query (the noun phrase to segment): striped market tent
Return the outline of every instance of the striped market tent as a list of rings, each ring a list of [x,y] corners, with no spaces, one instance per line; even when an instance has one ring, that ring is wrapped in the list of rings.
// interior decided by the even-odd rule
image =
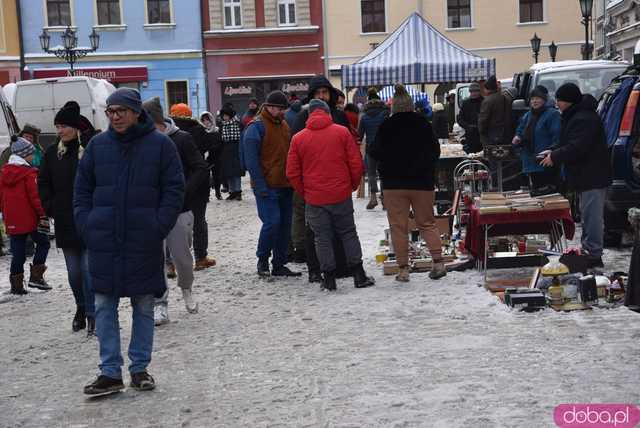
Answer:
[[[409,94],[412,98],[414,102],[421,101],[419,100],[424,100],[428,101],[428,95],[413,88],[407,85],[406,89]],[[395,87],[390,85],[391,86],[386,86],[379,90],[378,94],[381,100],[386,101],[392,98],[395,92]]]
[[[383,42],[374,50],[354,64],[342,66],[342,86],[346,88],[391,85],[397,83],[411,84],[426,83],[466,82],[485,79],[496,73],[495,59],[486,59],[473,54],[446,38],[417,13],[413,13]]]

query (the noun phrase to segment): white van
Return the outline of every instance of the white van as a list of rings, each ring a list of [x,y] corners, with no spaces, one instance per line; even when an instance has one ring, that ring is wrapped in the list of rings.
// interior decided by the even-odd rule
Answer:
[[[115,91],[115,87],[105,80],[83,77],[65,77],[59,78],[38,79],[22,81],[6,85],[3,89],[7,99],[11,106],[19,124],[30,123],[42,129],[40,143],[46,147],[55,139],[54,117],[61,107],[67,102],[71,100],[78,102],[81,112],[93,125],[97,129],[106,130],[108,126],[108,121],[104,112],[108,96]]]

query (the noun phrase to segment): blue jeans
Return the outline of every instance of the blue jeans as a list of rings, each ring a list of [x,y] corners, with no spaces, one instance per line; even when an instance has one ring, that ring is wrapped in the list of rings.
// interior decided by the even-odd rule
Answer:
[[[73,293],[76,305],[80,308],[84,309],[86,315],[93,317],[95,313],[95,296],[90,284],[90,276],[88,266],[88,257],[86,249],[72,248],[62,248],[68,274],[68,280]]]
[[[35,253],[33,259],[33,264],[38,265],[45,264],[50,246],[49,239],[47,235],[35,231],[27,234],[17,235],[10,235],[10,248],[12,256],[10,271],[11,275],[21,274],[24,273],[24,265],[26,261],[26,246],[27,236],[31,236],[36,245]]]
[[[230,192],[241,192],[242,188],[241,187],[241,178],[242,177],[238,176],[236,177],[232,177],[228,178],[229,193]]]
[[[601,257],[603,253],[604,237],[604,209],[606,194],[606,188],[602,188],[579,192],[579,200],[582,228],[582,235],[581,237],[582,249],[587,251],[591,255],[597,257]]]
[[[99,341],[100,355],[100,366],[101,374],[118,379],[122,378],[121,368],[124,364],[121,353],[120,334],[120,329],[118,313],[119,297],[99,293],[95,293],[96,315],[96,332]],[[133,374],[145,371],[151,360],[154,330],[154,295],[142,295],[131,297],[131,304],[133,311],[133,317],[131,337],[128,352],[130,362],[129,372]]]
[[[260,232],[256,256],[260,259],[268,259],[273,252],[272,264],[275,269],[286,264],[288,259],[288,245],[291,233],[293,193],[292,188],[283,188],[281,189],[269,189],[266,197],[260,196],[254,191],[256,199],[258,213],[259,217],[263,224]]]

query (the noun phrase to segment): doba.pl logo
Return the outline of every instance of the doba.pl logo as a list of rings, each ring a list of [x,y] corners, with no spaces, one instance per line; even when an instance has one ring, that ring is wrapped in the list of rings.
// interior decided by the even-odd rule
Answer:
[[[565,428],[632,428],[637,426],[640,421],[640,409],[636,406],[628,404],[561,404],[555,408],[554,415],[554,421],[558,427]]]

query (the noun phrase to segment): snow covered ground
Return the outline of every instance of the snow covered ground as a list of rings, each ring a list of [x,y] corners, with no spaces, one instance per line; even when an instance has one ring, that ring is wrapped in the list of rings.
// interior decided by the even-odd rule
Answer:
[[[82,393],[82,387],[96,376],[98,360],[97,341],[71,331],[71,320],[75,310],[60,250],[50,252],[48,281],[56,286],[52,292],[32,292],[26,297],[7,296],[9,257],[0,258],[0,270],[6,275],[0,284],[0,427],[388,427],[534,427],[553,426],[553,408],[560,403],[640,403],[639,315],[624,308],[567,313],[548,310],[533,314],[513,312],[477,285],[482,277],[475,271],[453,273],[437,283],[428,279],[427,274],[414,274],[409,284],[394,283],[393,277],[383,277],[373,258],[387,221],[383,211],[366,212],[363,199],[356,201],[356,216],[368,271],[376,276],[377,287],[356,291],[349,280],[340,280],[337,294],[325,294],[302,278],[264,282],[255,275],[255,245],[259,224],[252,196],[247,191],[243,202],[211,201],[208,212],[211,255],[217,259],[218,267],[196,274],[195,293],[200,302],[200,313],[187,315],[173,280],[170,311],[171,323],[156,330],[154,355],[149,371],[156,378],[157,390],[141,394],[132,390],[106,398],[89,400]],[[608,267],[628,270],[629,250],[607,254]],[[121,301],[122,340],[126,351],[130,330],[130,309],[127,301]]]

